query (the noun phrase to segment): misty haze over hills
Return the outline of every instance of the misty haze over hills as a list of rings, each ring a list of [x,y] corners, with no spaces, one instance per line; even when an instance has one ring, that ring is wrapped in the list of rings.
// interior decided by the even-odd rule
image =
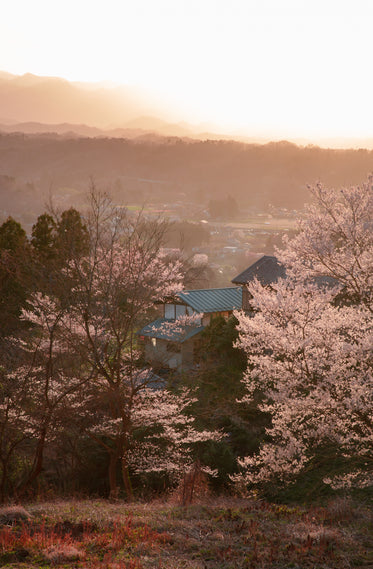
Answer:
[[[284,142],[263,145],[247,144],[231,141],[200,141],[158,137],[153,140],[148,138],[131,140],[122,138],[71,138],[66,136],[48,135],[0,134],[0,209],[12,214],[25,211],[38,213],[50,194],[73,200],[86,191],[92,178],[101,189],[110,189],[118,203],[165,202],[183,201],[197,203],[201,211],[206,208],[209,200],[233,196],[240,207],[268,210],[268,204],[293,209],[300,209],[309,198],[306,186],[320,180],[327,185],[340,186],[361,183],[373,168],[373,150],[328,150],[315,147],[304,148]]]
[[[73,83],[63,79],[50,77],[40,77],[30,74],[16,76],[0,71],[0,130],[6,132],[16,131],[29,133],[54,132],[61,134],[69,132],[84,136],[96,136],[133,137],[149,132],[154,132],[168,136],[192,136],[197,134],[189,124],[183,123],[174,124],[158,117],[164,113],[160,108],[156,108],[140,90],[133,88],[103,84]]]
[[[235,140],[251,143],[263,143],[270,142],[271,138],[254,136],[249,133],[225,133],[212,124],[191,125],[181,120],[170,120],[169,110],[151,100],[150,95],[135,87],[115,85],[109,82],[92,83],[72,82],[57,77],[42,77],[30,74],[19,76],[0,71],[0,131],[8,132],[42,133],[47,132],[94,137],[102,136],[134,138],[148,134],[218,140]],[[373,148],[373,138],[366,139],[350,138],[341,139],[325,138],[322,142],[322,147]],[[298,144],[307,145],[312,141],[298,138],[290,140]]]
[[[102,128],[114,123],[118,125],[150,110],[148,106],[143,99],[141,93],[129,88],[116,87],[108,88],[100,84],[96,85],[73,83],[63,79],[50,77],[40,77],[30,74],[18,76],[1,73],[0,78],[0,121],[5,123],[14,122],[22,122],[61,123],[66,122],[79,124],[83,123]]]
[[[280,208],[301,209],[309,197],[307,185],[320,181],[333,187],[362,183],[373,169],[373,151],[365,149],[326,149],[315,146],[299,146],[285,141],[262,144],[234,141],[228,137],[210,133],[196,134],[191,126],[185,123],[173,124],[158,118],[142,94],[130,89],[103,84],[70,83],[62,79],[37,77],[29,74],[20,77],[0,72],[0,209],[2,218],[8,215],[22,216],[24,223],[33,222],[51,195],[65,207],[81,205],[92,178],[100,189],[108,189],[118,203],[163,203],[172,202],[193,203],[203,213],[211,199],[233,197],[241,208],[254,208],[265,212],[270,204]]]

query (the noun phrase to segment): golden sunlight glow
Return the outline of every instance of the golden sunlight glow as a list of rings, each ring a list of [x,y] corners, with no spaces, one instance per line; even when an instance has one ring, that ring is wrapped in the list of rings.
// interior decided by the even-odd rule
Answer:
[[[66,0],[62,3],[43,0],[5,0],[0,23],[0,70],[21,74],[29,72],[39,75],[59,76],[76,81],[110,80],[117,83],[135,86],[147,91],[156,102],[161,101],[168,119],[215,124],[217,128],[250,136],[295,137],[317,140],[321,137],[363,137],[373,135],[371,52],[371,25],[373,14],[373,3],[369,0],[224,0]]]

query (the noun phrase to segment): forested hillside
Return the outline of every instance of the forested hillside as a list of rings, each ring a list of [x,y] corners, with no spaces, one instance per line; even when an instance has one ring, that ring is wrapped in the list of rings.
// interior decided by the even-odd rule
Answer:
[[[43,209],[47,196],[69,195],[70,202],[66,205],[79,205],[79,194],[85,192],[92,177],[101,187],[108,187],[118,203],[173,200],[195,202],[205,206],[211,198],[233,196],[241,207],[255,207],[266,209],[269,204],[299,210],[307,199],[306,185],[319,180],[330,186],[342,186],[362,182],[373,168],[373,151],[324,149],[317,147],[301,147],[285,142],[270,143],[265,145],[247,144],[231,141],[197,141],[189,139],[155,137],[135,140],[106,138],[68,138],[56,135],[2,134],[0,138],[0,209],[11,215],[22,213],[24,209],[37,215]]]

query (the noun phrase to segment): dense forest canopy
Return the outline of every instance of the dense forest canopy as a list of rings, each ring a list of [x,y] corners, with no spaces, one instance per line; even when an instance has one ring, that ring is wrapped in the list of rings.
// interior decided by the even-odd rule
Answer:
[[[108,187],[118,203],[177,200],[198,203],[206,207],[210,199],[223,198],[230,194],[241,207],[267,208],[268,204],[295,209],[302,208],[307,199],[307,184],[320,181],[330,186],[342,186],[362,182],[373,167],[373,151],[362,149],[357,150],[325,149],[314,146],[300,147],[287,142],[275,142],[263,145],[211,140],[200,141],[178,138],[146,137],[133,140],[108,138],[69,138],[52,134],[31,135],[19,134],[0,134],[0,209],[11,215],[22,213],[22,209],[38,214],[43,210],[48,195],[69,196],[69,205],[79,205],[80,193],[84,192],[91,177],[103,187]]]

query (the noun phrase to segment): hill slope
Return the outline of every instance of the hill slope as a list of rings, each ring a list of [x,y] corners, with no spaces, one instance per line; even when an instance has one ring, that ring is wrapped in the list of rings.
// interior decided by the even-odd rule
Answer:
[[[133,200],[129,194],[135,194],[137,200],[182,200],[205,204],[212,198],[233,196],[241,206],[251,206],[265,209],[269,203],[286,208],[300,208],[308,199],[307,184],[312,184],[319,180],[328,185],[339,186],[361,183],[373,168],[373,151],[363,150],[328,150],[315,147],[299,147],[285,142],[262,145],[246,144],[230,141],[199,141],[157,137],[152,139],[74,138],[45,135],[1,134],[0,139],[0,176],[15,179],[15,185],[32,183],[37,194],[51,190],[55,192],[64,187],[71,187],[81,190],[86,189],[91,178],[104,187],[115,186],[124,201]],[[9,188],[0,183],[0,195],[6,194],[9,201],[16,197]]]

